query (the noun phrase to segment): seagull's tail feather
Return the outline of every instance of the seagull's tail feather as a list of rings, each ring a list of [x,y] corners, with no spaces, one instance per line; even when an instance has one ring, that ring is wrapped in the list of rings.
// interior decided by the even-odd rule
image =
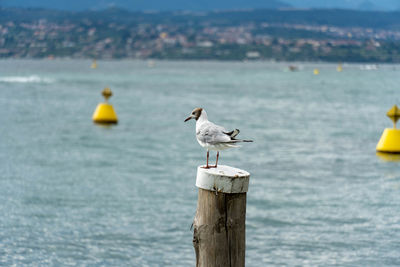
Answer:
[[[234,139],[225,143],[233,144],[243,142],[253,142],[253,140],[246,140]]]
[[[229,132],[223,132],[227,135],[230,136],[231,139],[232,140],[225,143],[230,143],[247,142],[253,142],[253,140],[245,140],[235,139],[235,138],[240,132],[240,130],[238,129],[234,129],[236,130],[233,130]]]

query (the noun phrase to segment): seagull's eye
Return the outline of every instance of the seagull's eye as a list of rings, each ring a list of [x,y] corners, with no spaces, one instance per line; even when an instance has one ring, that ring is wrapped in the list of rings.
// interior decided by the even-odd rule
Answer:
[[[192,115],[195,115],[195,112],[193,112]]]

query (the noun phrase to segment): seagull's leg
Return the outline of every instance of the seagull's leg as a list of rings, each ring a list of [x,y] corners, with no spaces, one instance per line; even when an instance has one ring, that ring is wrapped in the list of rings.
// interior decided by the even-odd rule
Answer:
[[[201,168],[208,169],[213,167],[215,166],[209,166],[209,150],[207,150],[207,162],[206,166],[202,166]]]
[[[215,166],[212,167],[217,168],[217,165],[219,157],[219,151],[217,151],[216,161]]]
[[[209,152],[207,149],[207,163],[205,167],[203,167],[201,168],[209,169],[210,167],[208,163],[209,161]]]

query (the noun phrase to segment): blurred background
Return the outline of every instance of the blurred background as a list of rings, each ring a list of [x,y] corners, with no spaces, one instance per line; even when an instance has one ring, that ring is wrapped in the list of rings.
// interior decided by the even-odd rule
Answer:
[[[206,109],[210,120],[229,129],[240,128],[240,138],[253,139],[254,143],[220,153],[220,163],[244,169],[251,173],[246,222],[246,266],[400,266],[400,205],[400,164],[396,156],[376,155],[376,145],[384,129],[394,126],[385,114],[399,99],[397,86],[400,82],[399,7],[395,1],[233,1],[171,2],[143,1],[12,1],[2,0],[0,13],[0,266],[195,266],[195,260],[190,227],[196,211],[197,195],[195,180],[197,166],[205,163],[206,151],[196,142],[194,121],[182,122],[196,106]],[[118,125],[100,125],[92,123],[92,116],[97,104],[104,101],[100,91],[109,86],[113,93],[110,102],[118,115]]]

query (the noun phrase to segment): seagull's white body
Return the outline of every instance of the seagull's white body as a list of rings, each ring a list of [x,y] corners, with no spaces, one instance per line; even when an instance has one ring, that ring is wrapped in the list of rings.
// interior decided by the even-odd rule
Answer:
[[[235,138],[239,133],[238,129],[228,132],[221,126],[217,125],[213,123],[208,120],[207,114],[204,109],[200,108],[194,109],[189,117],[185,119],[185,122],[191,119],[196,119],[196,137],[199,144],[207,150],[207,165],[203,168],[216,168],[217,166],[219,155],[219,151],[224,150],[228,148],[237,147],[236,143],[243,142],[253,142],[250,140],[240,140]],[[210,150],[217,151],[216,163],[213,167],[208,164]]]
[[[215,151],[219,151],[234,147],[237,147],[232,141],[231,137],[227,133],[226,129],[209,121],[205,110],[202,110],[200,117],[196,120],[196,138],[199,144],[203,147],[208,151],[210,150]]]

